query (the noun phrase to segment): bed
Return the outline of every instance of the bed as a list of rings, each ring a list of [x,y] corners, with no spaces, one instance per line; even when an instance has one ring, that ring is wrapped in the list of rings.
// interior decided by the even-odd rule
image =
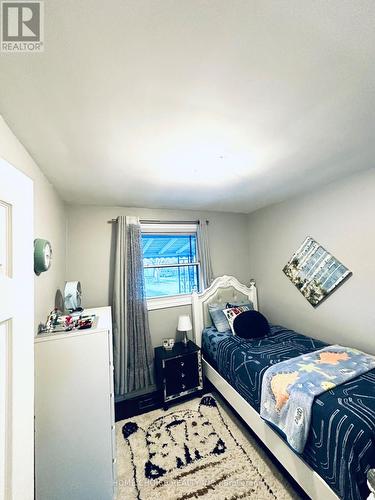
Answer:
[[[264,373],[270,365],[298,355],[320,349],[327,344],[277,325],[271,325],[271,333],[268,337],[254,341],[245,340],[225,332],[219,334],[213,327],[208,309],[209,304],[215,303],[224,304],[251,301],[258,310],[257,292],[254,280],[248,288],[237,281],[234,277],[224,276],[216,279],[210,287],[201,294],[193,293],[192,300],[195,342],[202,347],[204,372],[208,379],[248,424],[272,453],[311,498],[328,500],[342,498],[349,500],[366,499],[369,492],[366,483],[366,472],[375,465],[375,369],[322,394],[314,400],[310,434],[303,453],[299,455],[291,449],[282,435],[275,429],[271,427],[259,416],[261,384]]]

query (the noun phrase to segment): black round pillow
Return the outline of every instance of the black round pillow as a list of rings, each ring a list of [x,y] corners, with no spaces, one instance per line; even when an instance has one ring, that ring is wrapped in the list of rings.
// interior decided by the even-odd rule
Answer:
[[[235,334],[242,338],[247,339],[262,338],[270,333],[270,327],[268,322],[264,315],[254,310],[251,310],[243,312],[236,317],[233,324],[233,328],[235,332]]]

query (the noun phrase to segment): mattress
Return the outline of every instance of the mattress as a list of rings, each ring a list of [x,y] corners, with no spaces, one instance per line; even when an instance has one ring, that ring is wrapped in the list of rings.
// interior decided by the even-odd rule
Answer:
[[[218,332],[214,326],[204,328],[202,336],[202,350],[205,354],[205,358],[210,361],[211,365],[216,368],[216,364],[217,346],[219,342],[225,338],[233,336],[231,330],[221,333]]]
[[[326,392],[315,399],[312,410],[312,419],[309,435],[304,451],[301,456],[327,483],[339,497],[348,500],[366,499],[369,493],[366,481],[366,474],[369,468],[375,467],[375,369]],[[219,335],[214,328],[207,329],[203,332],[202,347],[204,357],[237,391],[256,411],[260,411],[261,389],[263,375],[269,366],[302,354],[323,348],[327,344],[314,338],[308,337],[279,326],[271,325],[271,335],[264,338],[255,340],[246,340],[228,333]]]

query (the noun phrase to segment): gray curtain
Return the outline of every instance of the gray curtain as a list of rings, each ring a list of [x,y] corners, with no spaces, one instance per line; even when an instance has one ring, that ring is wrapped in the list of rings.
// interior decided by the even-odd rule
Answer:
[[[208,232],[208,221],[204,220],[200,220],[198,226],[197,232],[198,240],[198,247],[199,255],[201,266],[201,270],[204,288],[208,288],[211,284],[214,278],[213,273],[211,261]]]
[[[113,300],[113,328],[115,383],[115,396],[122,396],[133,391],[145,388],[154,383],[153,360],[153,352],[149,327],[144,281],[140,223],[137,218],[120,216],[118,219],[116,240]]]

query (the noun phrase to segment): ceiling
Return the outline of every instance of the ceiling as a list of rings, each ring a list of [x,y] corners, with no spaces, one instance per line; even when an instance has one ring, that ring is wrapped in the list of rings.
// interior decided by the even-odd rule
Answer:
[[[375,166],[375,2],[371,0],[88,0],[46,0],[45,5],[45,52],[40,54],[0,54],[0,112],[67,203],[248,212],[327,183],[348,174]]]

